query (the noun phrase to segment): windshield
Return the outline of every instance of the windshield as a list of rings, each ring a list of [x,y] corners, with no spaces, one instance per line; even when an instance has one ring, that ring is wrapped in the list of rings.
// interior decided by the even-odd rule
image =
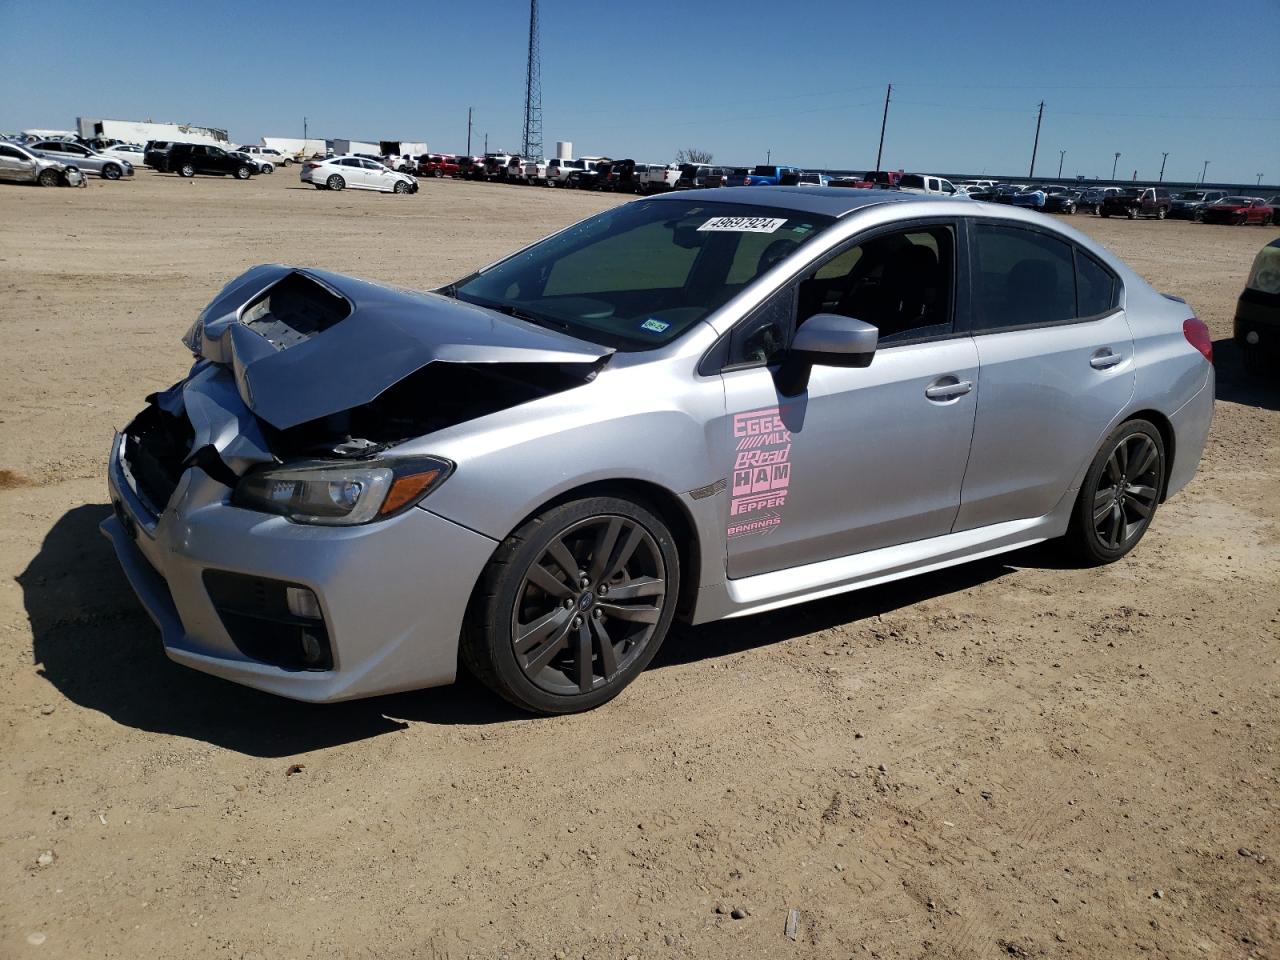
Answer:
[[[1205,199],[1205,194],[1201,191],[1189,191],[1179,195],[1178,199],[1186,201],[1200,201]]]
[[[1135,188],[1124,188],[1118,191],[1119,196],[1127,198],[1136,198],[1140,196],[1141,191]]]
[[[493,308],[588,340],[628,350],[647,349],[670,342],[722,305],[759,275],[833,222],[832,217],[746,204],[673,201],[635,201],[602,213],[543,241],[484,272],[467,278],[442,291],[473,304]]]

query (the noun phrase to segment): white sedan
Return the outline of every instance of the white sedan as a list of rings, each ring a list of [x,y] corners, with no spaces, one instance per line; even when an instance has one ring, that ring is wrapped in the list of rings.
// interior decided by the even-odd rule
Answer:
[[[96,151],[104,156],[110,157],[130,163],[136,169],[144,168],[144,149],[141,145],[121,143]]]
[[[383,164],[357,156],[336,156],[320,160],[313,160],[303,163],[299,179],[304,183],[310,183],[318,189],[341,190],[346,188],[376,190],[381,192],[416,193],[419,186],[416,177],[393,171]]]

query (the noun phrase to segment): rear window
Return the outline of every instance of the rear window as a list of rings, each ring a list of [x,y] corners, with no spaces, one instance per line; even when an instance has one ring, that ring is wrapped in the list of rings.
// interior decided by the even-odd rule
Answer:
[[[899,186],[902,187],[922,189],[925,185],[925,181],[923,177],[918,175],[908,175],[902,176],[899,180]]]
[[[753,175],[764,176],[775,176],[777,173],[777,168],[774,166],[761,165],[754,168]]]

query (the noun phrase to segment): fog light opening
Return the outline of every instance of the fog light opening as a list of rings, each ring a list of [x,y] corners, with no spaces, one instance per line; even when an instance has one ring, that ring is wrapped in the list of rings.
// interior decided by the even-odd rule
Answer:
[[[302,659],[308,666],[315,666],[321,663],[325,657],[324,646],[316,636],[308,630],[303,629],[301,633],[301,638],[300,642]]]
[[[1245,335],[1246,342],[1250,345],[1258,345],[1260,337],[1256,331],[1250,331]]]
[[[316,620],[323,619],[317,596],[309,589],[304,587],[288,586],[286,590],[286,602],[290,613],[297,617]]]

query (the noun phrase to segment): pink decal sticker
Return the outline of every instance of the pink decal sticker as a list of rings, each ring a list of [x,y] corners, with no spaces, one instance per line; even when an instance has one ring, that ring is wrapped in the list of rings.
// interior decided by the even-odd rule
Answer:
[[[791,434],[782,421],[779,409],[775,407],[737,414],[733,417],[733,434],[737,442],[731,489],[729,537],[770,533],[782,523],[782,516],[776,511],[785,506],[791,475],[790,466]]]

